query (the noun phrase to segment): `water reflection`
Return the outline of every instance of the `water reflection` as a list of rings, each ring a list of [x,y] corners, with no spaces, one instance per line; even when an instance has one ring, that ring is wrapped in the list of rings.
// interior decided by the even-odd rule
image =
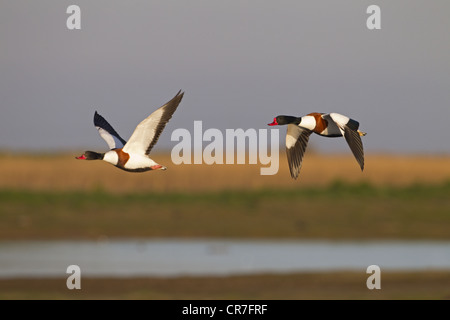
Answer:
[[[396,241],[350,242],[302,241],[265,241],[200,239],[196,240],[176,239],[131,239],[109,241],[14,241],[0,242],[0,277],[67,277],[66,270],[68,265],[79,265],[83,276],[110,277],[152,276],[169,277],[185,275],[195,276],[316,271],[357,270],[364,272],[368,266],[374,264],[385,270],[450,269],[450,242],[402,242]]]

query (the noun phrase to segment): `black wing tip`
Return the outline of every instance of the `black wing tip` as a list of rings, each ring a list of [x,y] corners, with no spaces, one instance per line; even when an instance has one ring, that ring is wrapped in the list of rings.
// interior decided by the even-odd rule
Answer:
[[[295,180],[298,178],[301,169],[302,163],[302,155],[297,153],[297,150],[293,149],[294,150],[289,150],[292,148],[287,148],[287,154],[288,164],[290,172],[291,178]]]
[[[96,110],[94,114],[94,119],[97,118],[102,118],[102,117]]]
[[[185,92],[180,89],[173,99],[178,99],[180,102],[183,97]]]
[[[311,130],[302,129],[294,145],[290,147],[286,147],[286,153],[288,161],[291,177],[295,180],[297,179],[300,173],[302,165],[304,155],[308,144],[309,138],[312,132]],[[297,129],[300,127],[296,127]],[[289,132],[289,126],[288,129]]]
[[[184,92],[180,89],[175,96],[162,106],[162,107],[166,107],[170,106],[172,109],[173,107],[176,109],[180,103],[184,95]]]
[[[178,107],[184,95],[184,92],[181,90],[179,90],[177,94],[169,101],[164,105],[160,108],[166,108],[171,111],[169,111],[168,116],[165,120],[167,123],[172,116],[172,115]]]
[[[362,172],[364,171],[364,151],[361,137],[358,131],[353,129],[346,125],[345,127],[344,125],[344,136],[354,156],[360,167]]]
[[[96,111],[95,110],[94,117],[94,125],[97,126],[101,126],[101,122],[104,122],[105,121],[103,117]]]
[[[185,92],[180,89],[176,94],[173,99],[179,98],[181,100],[183,97]]]

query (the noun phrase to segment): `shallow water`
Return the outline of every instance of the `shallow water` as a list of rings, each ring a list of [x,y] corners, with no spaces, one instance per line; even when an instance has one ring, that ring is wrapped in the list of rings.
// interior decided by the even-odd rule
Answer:
[[[187,275],[195,276],[301,272],[320,272],[344,270],[354,270],[365,272],[368,266],[377,265],[383,270],[422,270],[431,269],[450,270],[450,242],[418,242],[388,241],[354,242],[298,241],[282,241],[216,240],[200,239],[196,240],[176,239],[129,240],[125,239],[110,241],[13,241],[0,242],[0,278],[29,277],[67,277],[66,270],[69,265],[79,265],[82,276],[103,277],[122,277],[145,276],[168,277]]]

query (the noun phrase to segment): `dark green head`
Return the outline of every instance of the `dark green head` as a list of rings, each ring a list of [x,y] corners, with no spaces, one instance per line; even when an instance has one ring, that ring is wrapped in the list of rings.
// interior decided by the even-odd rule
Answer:
[[[282,115],[278,115],[280,116],[275,117],[273,121],[274,122],[267,124],[270,126],[280,125],[295,124],[299,124],[301,120],[301,117],[297,117]]]
[[[79,157],[76,157],[76,159],[83,160],[102,160],[104,156],[104,153],[99,153],[91,151],[87,151]]]

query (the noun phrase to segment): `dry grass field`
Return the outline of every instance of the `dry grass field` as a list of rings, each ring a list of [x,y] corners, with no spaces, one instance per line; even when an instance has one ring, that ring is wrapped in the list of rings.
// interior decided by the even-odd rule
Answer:
[[[275,175],[260,176],[261,164],[249,165],[216,165],[172,164],[169,154],[153,154],[154,159],[158,162],[166,165],[169,170],[143,173],[127,173],[101,161],[79,161],[74,158],[79,152],[69,154],[45,155],[20,155],[3,153],[0,157],[0,189],[65,191],[66,190],[102,190],[116,193],[153,192],[208,192],[222,190],[244,190],[269,188],[273,189],[278,188],[286,189],[316,186],[326,186],[335,181],[350,183],[364,182],[380,186],[403,186],[416,183],[434,184],[450,180],[450,156],[402,155],[387,155],[367,154],[365,164],[365,171],[361,172],[354,158],[350,155],[326,155],[307,153],[298,180],[291,179],[285,154],[280,152],[279,172]]]

